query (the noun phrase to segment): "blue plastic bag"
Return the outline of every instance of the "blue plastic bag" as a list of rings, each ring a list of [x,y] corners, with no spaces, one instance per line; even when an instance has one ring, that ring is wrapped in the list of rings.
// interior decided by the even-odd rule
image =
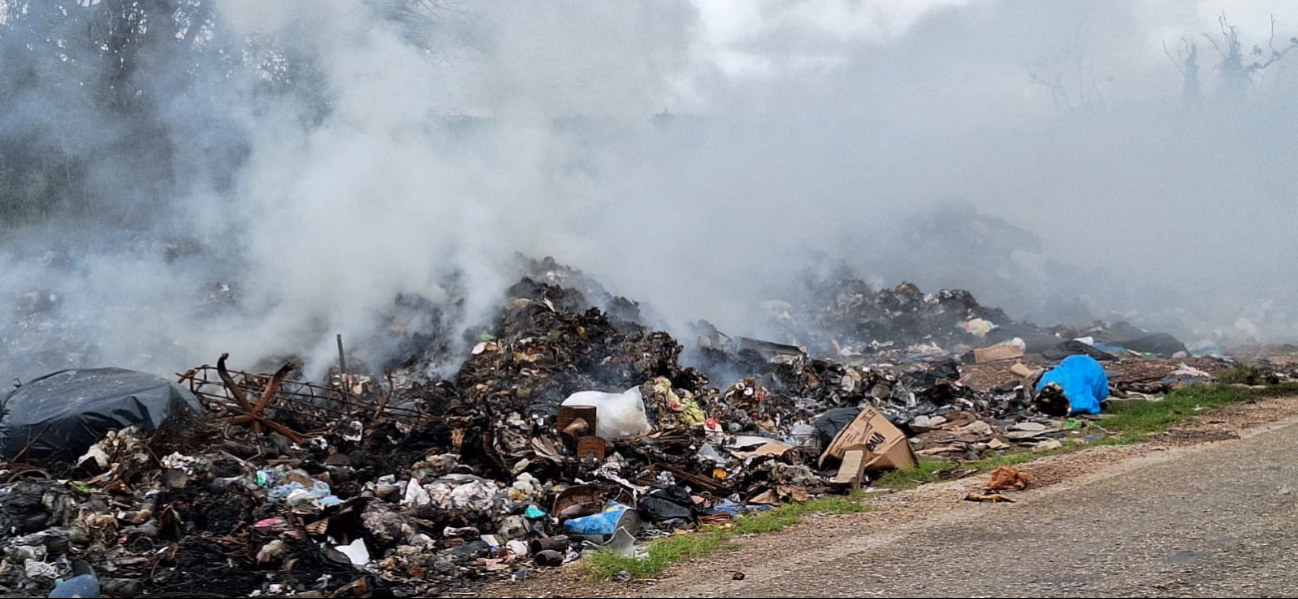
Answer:
[[[1039,394],[1048,384],[1055,383],[1060,386],[1071,407],[1072,413],[1091,414],[1100,414],[1100,403],[1108,397],[1108,378],[1099,362],[1089,356],[1075,355],[1065,359],[1055,368],[1045,373],[1037,383],[1036,390]]]
[[[53,599],[68,598],[97,598],[101,596],[100,582],[91,566],[83,560],[75,560],[72,565],[72,571],[73,577],[59,582],[48,596]]]
[[[58,584],[48,596],[53,599],[70,598],[100,598],[100,583],[94,574],[73,577]]]

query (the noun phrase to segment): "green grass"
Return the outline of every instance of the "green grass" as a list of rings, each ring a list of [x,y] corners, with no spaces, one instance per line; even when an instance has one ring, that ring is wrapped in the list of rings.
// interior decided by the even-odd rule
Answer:
[[[803,517],[814,514],[843,514],[864,512],[871,508],[859,501],[842,497],[823,497],[803,503],[789,503],[770,510],[739,517],[726,526],[709,526],[696,533],[680,534],[652,541],[648,546],[646,558],[624,557],[609,551],[598,551],[584,557],[581,564],[588,578],[599,580],[611,579],[624,570],[637,579],[648,578],[661,572],[674,563],[704,557],[735,548],[730,541],[737,536],[775,532],[800,523]]]
[[[1111,416],[1100,421],[1097,426],[1108,432],[1120,443],[1135,442],[1164,431],[1172,424],[1198,415],[1205,411],[1236,403],[1264,398],[1298,393],[1298,385],[1293,384],[1279,385],[1257,389],[1222,384],[1212,385],[1195,385],[1181,389],[1167,395],[1160,401],[1116,402],[1108,408]]]
[[[771,510],[738,518],[728,530],[732,535],[757,534],[777,531],[800,523],[804,516],[815,514],[846,514],[866,511],[868,507],[862,503],[851,499],[831,496],[812,500],[801,504],[795,503],[785,504]]]
[[[587,576],[593,579],[609,580],[622,571],[626,571],[635,579],[647,578],[661,572],[674,563],[708,556],[729,549],[729,544],[726,537],[714,531],[704,531],[699,533],[676,535],[652,541],[647,548],[648,554],[645,558],[624,557],[610,551],[602,550],[584,556],[581,562]]]
[[[916,467],[905,470],[896,470],[885,473],[879,479],[874,482],[875,486],[891,489],[900,490],[913,488],[926,483],[935,481],[939,479],[939,473],[954,466],[955,462],[949,460],[927,457],[921,457]]]
[[[1062,451],[1062,449],[1036,453],[1029,451],[1012,451],[995,454],[961,466],[968,468],[974,468],[981,472],[989,472],[1004,466],[1014,466],[1029,462],[1039,457]]]
[[[1240,364],[1233,370],[1215,377],[1219,383],[1228,384],[1261,385],[1277,383],[1275,374],[1257,366],[1245,364]]]

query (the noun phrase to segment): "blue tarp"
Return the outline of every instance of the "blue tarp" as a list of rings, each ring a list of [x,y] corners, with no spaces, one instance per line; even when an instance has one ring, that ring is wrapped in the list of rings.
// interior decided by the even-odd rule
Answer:
[[[1065,359],[1055,368],[1045,373],[1037,383],[1036,389],[1039,394],[1048,384],[1056,383],[1060,386],[1071,407],[1072,413],[1091,414],[1100,414],[1100,403],[1108,397],[1108,378],[1099,362],[1089,356],[1075,355]]]

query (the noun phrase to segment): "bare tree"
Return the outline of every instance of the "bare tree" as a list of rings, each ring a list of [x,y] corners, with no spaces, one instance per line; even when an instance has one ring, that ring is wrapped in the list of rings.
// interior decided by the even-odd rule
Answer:
[[[1071,112],[1074,108],[1072,100],[1064,85],[1062,73],[1056,71],[1046,74],[1033,70],[1028,73],[1028,80],[1033,83],[1045,87],[1050,91],[1053,104],[1056,112]]]
[[[1028,73],[1028,81],[1049,89],[1055,109],[1061,113],[1068,113],[1078,110],[1103,105],[1107,102],[1101,85],[1111,83],[1112,77],[1096,76],[1087,60],[1084,48],[1079,48],[1054,61],[1043,61]]]
[[[1183,82],[1182,94],[1184,99],[1189,102],[1198,102],[1202,97],[1197,48],[1193,41],[1188,38],[1181,38],[1182,46],[1178,49],[1176,57],[1172,56],[1165,42],[1162,46],[1165,54],[1182,76]]]
[[[1275,33],[1276,19],[1271,15],[1270,34],[1266,49],[1254,44],[1249,56],[1245,56],[1237,27],[1229,24],[1224,12],[1218,19],[1222,39],[1220,44],[1213,36],[1205,32],[1203,36],[1209,41],[1221,57],[1219,89],[1224,96],[1241,96],[1253,86],[1253,76],[1279,61],[1290,51],[1298,46],[1298,37],[1291,37],[1281,49],[1275,46]]]
[[[1075,25],[1071,38],[1055,52],[1041,58],[1028,73],[1029,82],[1049,89],[1057,113],[1064,114],[1105,104],[1106,100],[1102,86],[1112,82],[1112,77],[1098,75],[1090,59],[1089,40],[1086,30],[1093,7],[1092,2]]]

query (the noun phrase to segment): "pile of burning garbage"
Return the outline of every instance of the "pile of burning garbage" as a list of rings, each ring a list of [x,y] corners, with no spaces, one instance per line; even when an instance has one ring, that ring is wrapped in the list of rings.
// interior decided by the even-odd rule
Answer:
[[[815,311],[772,304],[791,332],[788,344],[727,336],[700,322],[697,366],[682,366],[682,343],[641,323],[637,305],[622,298],[588,297],[602,292],[568,271],[550,271],[512,286],[494,325],[464,332],[470,344],[454,377],[438,377],[430,365],[446,362],[452,344],[436,336],[409,336],[405,354],[384,372],[368,372],[346,356],[323,383],[308,382],[293,363],[269,374],[232,369],[226,356],[169,380],[116,369],[66,370],[26,383],[6,396],[0,475],[0,588],[7,595],[44,595],[59,582],[90,581],[105,595],[354,597],[425,596],[494,576],[523,576],[529,568],[560,566],[596,549],[634,555],[638,540],[732,519],[753,510],[859,487],[880,471],[908,467],[921,455],[976,457],[1017,447],[1048,447],[1069,425],[1108,396],[1110,381],[1092,357],[1116,361],[1131,354],[1014,323],[998,311],[981,308],[965,291],[924,295],[911,284],[875,294],[848,280],[821,297]],[[1023,356],[1026,349],[1045,345],[1060,357]],[[1076,377],[1085,378],[1090,398],[1078,403]],[[704,372],[741,372],[732,380],[712,380]],[[975,386],[964,380],[972,372],[993,382]],[[1050,368],[1061,356],[1092,355]],[[1007,329],[1020,334],[1002,343],[995,335]],[[1185,365],[1189,378],[1213,375]]]

